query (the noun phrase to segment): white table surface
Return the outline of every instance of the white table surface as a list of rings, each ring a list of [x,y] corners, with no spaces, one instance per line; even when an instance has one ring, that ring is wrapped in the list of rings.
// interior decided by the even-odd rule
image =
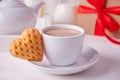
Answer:
[[[116,45],[109,42],[105,37],[101,37],[90,35],[86,35],[85,38],[84,45],[86,45],[92,47],[98,51],[100,53],[101,57],[99,61],[93,66],[87,70],[80,73],[75,74],[73,75],[61,76],[53,75],[46,73],[43,72],[35,68],[29,64],[28,63],[27,61],[20,59],[15,58],[12,56],[7,52],[8,48],[9,41],[16,37],[14,36],[0,36],[0,80],[120,80],[120,45]],[[39,28],[40,28],[45,25],[43,23],[44,21],[44,19],[40,20],[38,20],[36,27]],[[40,24],[42,25],[39,25]]]

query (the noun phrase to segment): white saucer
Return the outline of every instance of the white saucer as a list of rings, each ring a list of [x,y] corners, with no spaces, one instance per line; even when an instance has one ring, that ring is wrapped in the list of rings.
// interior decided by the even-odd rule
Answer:
[[[87,47],[84,47],[83,51],[80,58],[76,61],[76,63],[70,66],[62,67],[54,66],[50,64],[49,63],[47,59],[45,57],[42,62],[36,62],[30,61],[29,63],[31,64],[39,70],[42,71],[53,74],[60,75],[65,75],[77,73],[83,71],[87,69],[93,65],[99,60],[99,56],[98,52],[94,49],[86,46]]]

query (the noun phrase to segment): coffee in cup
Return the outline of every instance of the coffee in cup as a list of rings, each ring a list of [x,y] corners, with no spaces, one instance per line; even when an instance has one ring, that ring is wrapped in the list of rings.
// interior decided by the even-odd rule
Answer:
[[[74,64],[80,56],[80,55],[82,51],[84,38],[84,33],[85,35],[84,29],[78,26],[65,24],[60,24],[56,25],[52,25],[47,27],[44,27],[41,31],[43,39],[44,47],[46,56],[49,61],[52,65],[61,66],[66,66]]]
[[[43,32],[45,33],[45,34],[53,36],[62,36],[60,37],[72,36],[80,34],[80,31],[72,29],[66,28],[52,28],[50,29],[49,29]]]

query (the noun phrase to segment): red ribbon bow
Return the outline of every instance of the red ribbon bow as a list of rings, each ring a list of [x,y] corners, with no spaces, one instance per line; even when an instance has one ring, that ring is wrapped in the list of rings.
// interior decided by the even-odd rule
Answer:
[[[78,9],[78,13],[84,13],[82,14],[87,13],[92,13],[97,12],[98,17],[96,21],[95,30],[95,35],[105,35],[108,39],[114,43],[119,44],[120,44],[120,42],[115,40],[108,36],[105,32],[105,28],[106,28],[111,32],[117,31],[120,27],[118,23],[114,20],[113,21],[112,17],[111,17],[106,13],[112,13],[113,14],[120,15],[120,6],[108,8],[105,8],[105,4],[106,0],[87,0],[90,4],[94,6],[96,8],[91,8],[84,5],[79,5]]]

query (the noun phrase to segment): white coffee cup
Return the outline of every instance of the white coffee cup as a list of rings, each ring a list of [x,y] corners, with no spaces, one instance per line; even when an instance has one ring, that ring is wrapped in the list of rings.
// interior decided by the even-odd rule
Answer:
[[[79,58],[82,51],[84,39],[84,35],[85,33],[84,29],[78,26],[65,24],[60,24],[56,25],[52,25],[47,27],[44,27],[41,31],[43,39],[44,47],[46,56],[49,61],[52,65],[61,66],[66,66],[74,64],[78,58]],[[55,36],[47,34],[46,33],[47,30],[55,29],[56,28],[67,29],[79,31],[79,34],[66,36]]]

